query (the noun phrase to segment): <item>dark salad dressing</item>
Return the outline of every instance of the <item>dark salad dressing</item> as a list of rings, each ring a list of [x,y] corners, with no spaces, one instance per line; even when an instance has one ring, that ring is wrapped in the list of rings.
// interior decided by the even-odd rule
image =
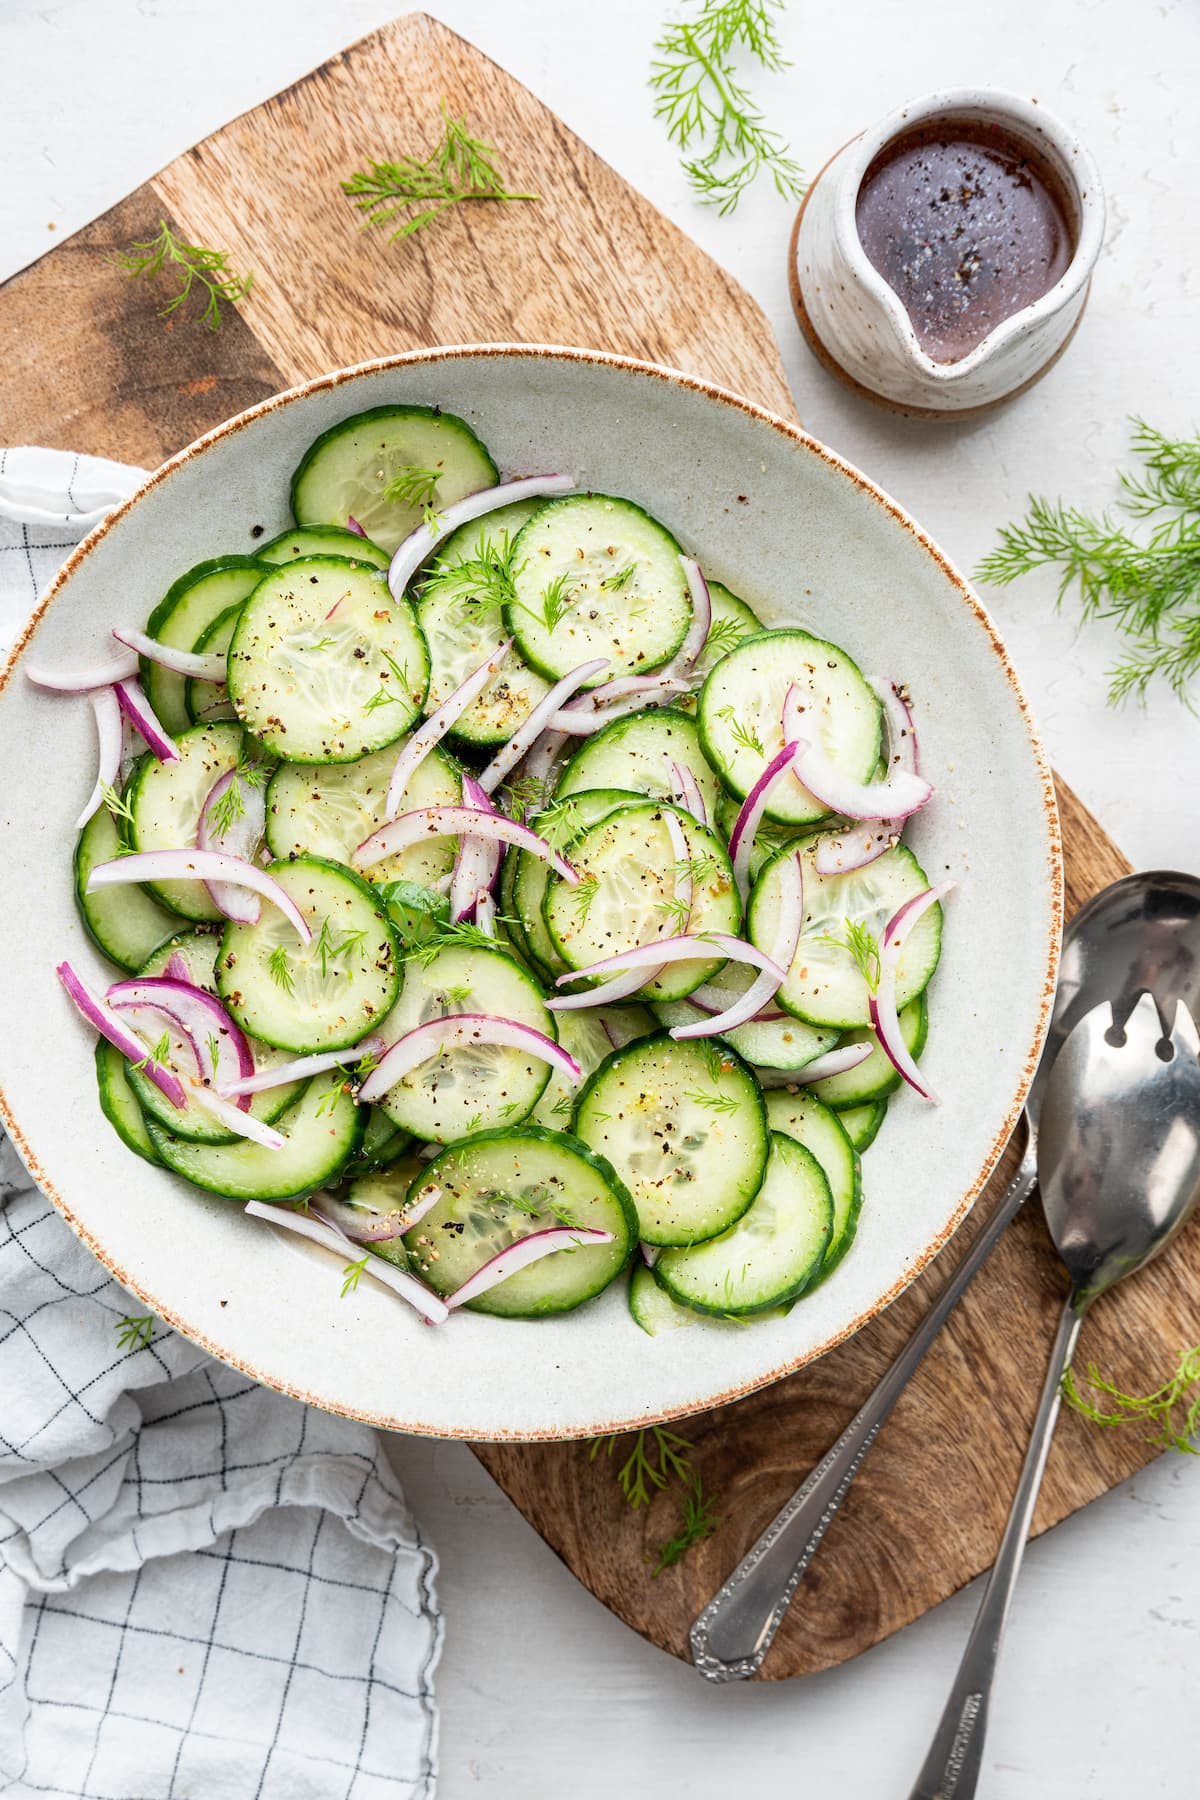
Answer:
[[[856,201],[856,229],[867,257],[904,304],[921,347],[935,361],[954,362],[969,354],[999,323],[1043,297],[1066,272],[1074,252],[1073,212],[1060,179],[1041,156],[1009,132],[982,122],[944,120],[899,134],[878,155],[865,174]]]

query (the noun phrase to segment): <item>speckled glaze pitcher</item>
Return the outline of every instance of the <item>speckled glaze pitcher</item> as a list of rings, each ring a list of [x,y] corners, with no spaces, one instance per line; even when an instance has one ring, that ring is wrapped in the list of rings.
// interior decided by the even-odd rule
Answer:
[[[964,88],[938,91],[895,110],[835,154],[816,178],[799,212],[791,241],[789,275],[796,315],[813,351],[848,384],[907,413],[960,416],[998,403],[1036,380],[1063,351],[1080,318],[1103,239],[1105,208],[1099,173],[1093,158],[1068,127],[1038,103],[996,90]],[[903,301],[865,254],[856,223],[856,205],[863,178],[879,154],[900,135],[941,121],[994,126],[1032,151],[1054,174],[1068,210],[1075,249],[1065,273],[1041,298],[1004,318],[968,353],[955,361],[936,361],[923,349]]]

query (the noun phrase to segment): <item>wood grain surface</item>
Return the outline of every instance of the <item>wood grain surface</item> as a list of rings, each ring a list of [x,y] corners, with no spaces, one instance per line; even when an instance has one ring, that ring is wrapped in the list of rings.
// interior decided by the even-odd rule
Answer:
[[[151,465],[257,398],[334,367],[427,344],[480,341],[565,342],[640,355],[704,376],[794,417],[777,348],[762,313],[745,292],[514,80],[442,25],[413,13],[382,29],[189,151],[111,211],[0,288],[0,349],[7,374],[0,406],[0,441],[56,444]],[[927,1610],[990,1563],[1017,1474],[1064,1282],[1035,1207],[1015,1223],[936,1344],[868,1459],[764,1666],[766,1679],[810,1672],[853,1656]],[[611,1462],[575,1444],[477,1447],[477,1454],[515,1504],[591,1591],[638,1632],[683,1657],[689,1620],[855,1411],[973,1237],[1013,1159],[1011,1151],[990,1192],[935,1266],[870,1327],[808,1369],[745,1400],[687,1422],[696,1462],[723,1518],[717,1534],[655,1582],[652,1552],[675,1528],[671,1497],[636,1515],[622,1502]],[[463,206],[402,246],[361,230],[337,183],[367,158],[433,147],[443,100],[494,145],[511,184],[539,192],[540,204]],[[1169,1364],[1190,1333],[1200,1262],[1196,1232],[1090,1316],[1081,1350],[1118,1379]],[[167,291],[127,279],[108,259],[166,219],[187,239],[230,251],[234,268],[256,272],[252,290],[212,333],[194,316],[159,317]],[[1135,1435],[1098,1432],[1068,1414],[1059,1429],[1035,1523],[1041,1531],[1129,1475],[1155,1452]],[[1060,784],[1070,910],[1128,867],[1096,822]]]

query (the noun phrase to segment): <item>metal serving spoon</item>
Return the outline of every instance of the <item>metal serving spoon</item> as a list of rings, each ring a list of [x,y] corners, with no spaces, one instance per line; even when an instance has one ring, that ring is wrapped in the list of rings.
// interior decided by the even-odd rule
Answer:
[[[1047,1224],[1073,1284],[1060,1319],[1022,1473],[996,1561],[939,1727],[909,1800],[972,1800],[981,1768],[990,1697],[1001,1641],[1059,1409],[1062,1382],[1088,1308],[1095,1299],[1159,1254],[1178,1231],[1200,1196],[1200,1038],[1188,1008],[1179,1001],[1168,1045],[1153,998],[1147,992],[1127,1015],[1123,1035],[1113,1021],[1114,1009],[1104,1003],[1085,1016],[1066,1039],[1043,1088],[1037,1172]]]
[[[1162,871],[1130,875],[1105,888],[1076,914],[1066,928],[1055,1005],[1046,1044],[1026,1105],[1027,1141],[1020,1166],[1001,1202],[917,1330],[839,1439],[776,1516],[696,1620],[689,1634],[695,1665],[709,1679],[719,1682],[749,1678],[760,1668],[799,1583],[873,1442],[945,1321],[1037,1183],[1037,1124],[1046,1078],[1061,1045],[1078,1020],[1102,1001],[1110,1000],[1122,1020],[1145,990],[1153,993],[1164,1015],[1170,1017],[1179,998],[1200,1017],[1200,880],[1189,875]]]

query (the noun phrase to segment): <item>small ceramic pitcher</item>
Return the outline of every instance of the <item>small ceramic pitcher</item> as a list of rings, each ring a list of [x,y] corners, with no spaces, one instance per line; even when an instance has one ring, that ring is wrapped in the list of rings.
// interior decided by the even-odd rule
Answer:
[[[907,412],[932,415],[963,414],[995,404],[1034,381],[1061,353],[1079,320],[1104,234],[1104,199],[1096,162],[1067,126],[1035,102],[995,90],[963,88],[936,92],[896,110],[840,150],[821,171],[801,207],[792,239],[789,270],[793,302],[804,333],[817,356],[852,385]],[[899,135],[940,120],[995,125],[1012,138],[1029,145],[1056,174],[1073,217],[1074,254],[1062,278],[1037,301],[1002,320],[974,349],[957,361],[937,362],[922,348],[901,299],[867,257],[856,228],[856,203],[862,179],[877,156]]]

